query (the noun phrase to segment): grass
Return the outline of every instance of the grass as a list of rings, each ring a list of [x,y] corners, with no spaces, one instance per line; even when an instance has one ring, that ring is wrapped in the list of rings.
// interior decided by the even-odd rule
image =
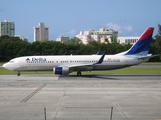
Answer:
[[[83,75],[92,74],[161,74],[161,67],[129,67],[127,68],[112,70],[96,71],[86,72],[82,72]],[[21,72],[21,74],[53,74],[53,72],[51,71],[41,71],[37,72],[33,71],[34,72]],[[1,74],[17,74],[16,72],[8,71],[10,70],[4,69],[5,68],[0,67],[0,75]],[[76,72],[74,72],[70,74],[75,75],[76,75]],[[3,63],[0,63],[0,66],[1,66],[2,66]],[[161,65],[160,63],[156,63],[156,64],[160,64]],[[144,64],[149,64],[147,63],[146,63]],[[153,64],[155,64],[154,62]]]
[[[113,70],[98,71],[86,72],[82,72],[82,74],[161,74],[161,67],[154,68],[150,67],[146,68],[148,67],[128,67],[130,68],[125,68]]]

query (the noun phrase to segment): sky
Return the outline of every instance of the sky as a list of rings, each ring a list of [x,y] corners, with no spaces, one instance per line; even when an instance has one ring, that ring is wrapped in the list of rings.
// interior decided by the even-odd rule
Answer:
[[[0,21],[8,20],[15,23],[15,34],[27,37],[29,42],[34,42],[33,27],[37,27],[39,22],[44,22],[45,26],[49,28],[49,40],[55,40],[60,36],[68,36],[71,38],[78,34],[81,31],[93,30],[98,31],[102,26],[106,29],[113,29],[118,31],[120,36],[140,36],[149,26],[155,28],[154,35],[156,35],[158,30],[158,24],[161,24],[161,0],[0,0]]]

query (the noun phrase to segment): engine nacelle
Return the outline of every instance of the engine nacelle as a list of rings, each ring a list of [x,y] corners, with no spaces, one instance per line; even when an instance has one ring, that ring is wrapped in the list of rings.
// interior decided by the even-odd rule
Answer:
[[[56,74],[66,75],[69,74],[69,68],[67,67],[54,67],[53,69],[53,73]]]

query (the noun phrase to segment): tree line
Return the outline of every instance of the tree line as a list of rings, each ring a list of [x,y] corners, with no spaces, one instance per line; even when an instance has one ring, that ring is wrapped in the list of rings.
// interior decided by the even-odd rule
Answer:
[[[21,40],[19,37],[10,37],[5,35],[0,37],[0,62],[5,62],[13,58],[22,56],[41,55],[86,55],[90,55],[95,54],[99,51],[100,51],[102,55],[103,53],[110,54],[114,54],[128,50],[132,45],[128,44],[120,44],[116,42],[110,43],[107,44],[94,41],[92,41],[85,45],[81,43],[81,41],[77,38],[74,37],[67,41],[63,43],[54,41],[36,42],[31,43],[26,41]],[[150,46],[150,48],[149,53],[156,54],[160,54],[158,57],[152,58],[151,57],[150,61],[161,61],[161,26],[159,23],[158,28],[158,34],[154,37]]]

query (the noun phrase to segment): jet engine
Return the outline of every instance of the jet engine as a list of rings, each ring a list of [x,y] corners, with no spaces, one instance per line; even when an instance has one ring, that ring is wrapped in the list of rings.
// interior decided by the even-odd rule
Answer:
[[[53,69],[53,73],[56,74],[66,75],[69,74],[69,68],[67,67],[54,67]]]

